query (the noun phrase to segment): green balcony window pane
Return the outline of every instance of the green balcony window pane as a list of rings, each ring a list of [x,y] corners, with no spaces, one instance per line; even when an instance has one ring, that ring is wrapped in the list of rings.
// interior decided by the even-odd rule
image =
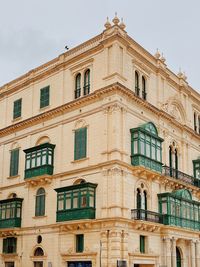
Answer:
[[[10,176],[14,176],[18,175],[19,159],[19,149],[15,149],[11,151],[10,164]]]
[[[50,88],[48,85],[47,87],[40,89],[40,108],[42,108],[48,106],[49,106],[49,100],[50,92]]]
[[[86,157],[87,143],[87,128],[82,128],[75,131],[74,151],[74,160],[78,160],[79,159],[84,158]]]
[[[13,119],[15,119],[19,117],[21,117],[22,102],[22,99],[17,99],[19,100],[14,101],[13,108]]]
[[[26,154],[25,173],[25,178],[30,178],[36,176],[44,175],[45,174],[52,175],[53,173],[54,165],[53,167],[54,159],[54,151],[55,145],[48,143],[44,143],[44,144],[24,150],[25,154]]]

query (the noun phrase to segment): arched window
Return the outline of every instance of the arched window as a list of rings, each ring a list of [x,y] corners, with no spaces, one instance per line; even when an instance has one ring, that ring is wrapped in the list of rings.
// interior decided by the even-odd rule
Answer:
[[[137,71],[135,71],[135,93],[138,97],[140,95],[139,82],[139,75]]]
[[[146,89],[146,81],[143,75],[142,77],[142,97],[145,101],[146,99],[146,94],[147,96]]]
[[[143,207],[146,211],[147,209],[147,193],[145,190],[143,193]]]
[[[36,194],[36,201],[35,212],[35,216],[44,216],[45,214],[45,190],[43,188],[39,188]]]
[[[40,247],[38,247],[35,249],[34,256],[44,256],[44,252],[42,248]]]
[[[76,76],[75,81],[75,99],[80,97],[81,95],[81,75],[79,72]]]
[[[197,131],[197,117],[195,111],[194,114],[194,131]]]
[[[137,190],[137,209],[141,209],[141,192],[139,188]]]
[[[90,92],[90,71],[91,70],[87,69],[84,75],[84,95],[88,95]]]

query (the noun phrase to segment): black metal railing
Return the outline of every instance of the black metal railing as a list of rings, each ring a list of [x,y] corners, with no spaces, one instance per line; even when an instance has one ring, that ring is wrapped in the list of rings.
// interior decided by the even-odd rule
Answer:
[[[143,89],[142,93],[142,97],[145,101],[147,97],[147,95],[146,91],[144,91]]]
[[[200,180],[178,170],[165,165],[164,165],[162,169],[162,174],[166,176],[169,176],[182,181],[188,184],[189,184],[200,187]]]
[[[157,223],[162,223],[162,215],[158,213],[147,210],[141,209],[132,209],[131,212],[131,219],[137,220],[141,220],[146,221]]]
[[[139,96],[140,94],[140,88],[136,86],[135,87],[135,92],[136,96]]]
[[[80,97],[81,93],[81,88],[77,88],[74,93],[75,93],[75,99]]]

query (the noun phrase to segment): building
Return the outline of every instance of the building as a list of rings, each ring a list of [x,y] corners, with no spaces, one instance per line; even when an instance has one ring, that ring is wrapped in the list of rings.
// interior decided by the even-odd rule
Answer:
[[[139,267],[200,267],[200,134],[200,95],[189,86],[185,74],[181,72],[177,75],[168,69],[164,57],[158,52],[153,56],[126,34],[124,23],[115,16],[112,22],[106,21],[104,32],[76,47],[0,88],[0,159],[1,163],[0,174],[0,267],[112,267],[116,266]]]

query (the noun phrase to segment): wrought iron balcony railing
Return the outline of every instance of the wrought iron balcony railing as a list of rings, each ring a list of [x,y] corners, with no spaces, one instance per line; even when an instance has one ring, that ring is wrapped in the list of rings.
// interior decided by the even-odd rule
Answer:
[[[162,215],[158,213],[147,210],[141,209],[132,209],[131,212],[131,219],[137,220],[141,220],[157,223],[162,223]]]
[[[164,165],[162,169],[162,174],[166,176],[169,176],[182,181],[188,184],[194,185],[195,186],[200,187],[200,180],[180,171],[173,168],[167,167],[169,166]]]

